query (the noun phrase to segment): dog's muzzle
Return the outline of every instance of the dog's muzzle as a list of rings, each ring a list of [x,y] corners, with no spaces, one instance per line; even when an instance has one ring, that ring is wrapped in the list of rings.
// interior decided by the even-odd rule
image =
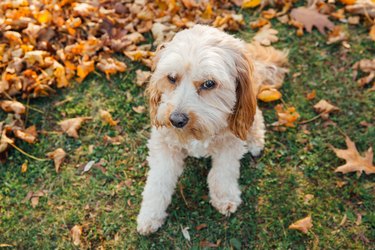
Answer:
[[[170,115],[169,119],[173,126],[177,128],[182,128],[187,124],[189,120],[188,115],[184,113],[174,112]]]

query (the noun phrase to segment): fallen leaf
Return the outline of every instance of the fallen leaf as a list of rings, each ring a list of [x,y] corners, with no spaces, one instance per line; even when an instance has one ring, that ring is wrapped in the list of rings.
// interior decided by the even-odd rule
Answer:
[[[125,71],[127,67],[126,64],[115,59],[111,58],[107,58],[105,59],[101,59],[97,64],[97,68],[106,74],[106,76],[108,80],[110,79],[110,75],[119,72],[123,72]]]
[[[269,20],[268,20],[264,18],[261,18],[257,19],[257,20],[250,23],[250,27],[253,29],[258,29],[268,24],[269,24]]]
[[[266,85],[262,85],[257,96],[258,99],[264,102],[270,102],[281,99],[282,95],[278,90]]]
[[[339,111],[340,109],[337,107],[333,105],[326,101],[327,100],[322,99],[316,104],[314,106],[315,111],[320,114],[323,119],[328,119],[330,113]]]
[[[59,123],[59,124],[64,132],[69,136],[71,137],[78,138],[78,130],[80,129],[82,122],[83,122],[92,118],[90,117],[76,117],[78,118],[73,118],[64,120],[60,122]]]
[[[31,126],[25,130],[18,130],[20,129],[13,130],[15,136],[20,139],[29,143],[35,143],[37,135],[37,133],[35,125],[34,125],[32,126]]]
[[[325,30],[326,28],[330,30],[334,29],[334,25],[328,18],[328,16],[321,14],[314,9],[309,9],[305,7],[300,7],[293,9],[290,14],[292,18],[299,22],[303,24],[307,32],[311,33],[312,29],[314,26],[318,29],[321,34],[325,34]]]
[[[341,26],[336,26],[331,30],[333,31],[329,32],[328,37],[327,44],[331,44],[347,40],[348,39],[348,35],[347,32],[345,32]]]
[[[183,235],[186,240],[191,241],[191,238],[189,232],[188,233],[189,227],[185,227],[184,229],[181,225],[181,230]]]
[[[75,225],[70,231],[71,236],[73,243],[75,246],[79,246],[81,243],[81,237],[82,233],[83,229],[82,231],[82,226],[78,225]]]
[[[123,137],[119,135],[114,137],[111,137],[107,135],[106,134],[103,138],[104,141],[113,145],[119,145],[123,143],[124,139]]]
[[[50,152],[46,154],[47,157],[54,160],[55,169],[56,173],[58,173],[61,165],[64,160],[65,156],[66,158],[66,152],[61,148],[59,148],[54,151]]]
[[[275,111],[277,112],[278,120],[277,122],[272,125],[274,126],[278,126],[295,127],[295,125],[294,123],[298,120],[300,116],[299,114],[294,107],[290,107],[284,108],[285,107],[281,104],[279,104],[275,106]]]
[[[375,2],[372,0],[356,0],[353,4],[345,6],[345,10],[350,13],[356,14],[360,14],[365,16],[374,18],[375,16]]]
[[[28,162],[27,161],[23,163],[21,167],[21,173],[25,173],[27,170],[28,166]]]
[[[256,41],[265,46],[267,46],[272,45],[270,44],[276,42],[279,40],[277,36],[278,32],[277,30],[270,28],[270,25],[266,25],[259,30],[253,38],[254,41]]]
[[[196,225],[196,230],[199,231],[203,229],[208,227],[207,224],[201,224],[197,226]]]
[[[313,227],[311,215],[307,216],[307,217],[297,221],[292,224],[288,227],[289,229],[298,230],[302,232],[303,233],[307,234],[308,231]]]
[[[13,101],[5,100],[4,101],[0,101],[0,107],[6,112],[13,112],[17,114],[24,114],[26,110],[25,106],[21,103],[17,101]]]
[[[316,95],[316,91],[314,90],[313,90],[307,94],[306,97],[308,100],[312,100],[315,99]]]
[[[219,240],[215,243],[210,242],[206,240],[202,240],[201,242],[200,240],[199,246],[202,248],[216,248],[220,246],[221,241]]]
[[[254,8],[258,6],[259,6],[262,1],[260,0],[243,0],[241,7],[244,8]]]
[[[80,83],[85,79],[88,74],[95,70],[94,66],[94,62],[93,60],[91,61],[85,61],[78,65],[77,68],[77,77],[78,75],[77,81]]]
[[[364,171],[367,175],[375,173],[375,167],[372,163],[373,158],[373,154],[372,147],[370,147],[363,157],[359,154],[354,142],[347,136],[345,140],[348,148],[346,149],[338,149],[331,146],[332,150],[336,153],[337,157],[346,160],[346,164],[340,166],[335,169],[335,172],[340,172],[344,174],[352,172],[357,172],[358,178]]]
[[[359,24],[360,20],[360,17],[358,16],[351,16],[349,17],[348,18],[348,23],[352,25],[355,25]]]
[[[370,30],[369,35],[371,39],[371,40],[375,41],[375,24],[373,24]]]
[[[145,112],[146,110],[146,108],[144,106],[140,105],[141,106],[133,107],[131,108],[137,113],[141,114]]]
[[[102,120],[103,121],[111,126],[116,126],[118,123],[118,121],[114,121],[111,114],[108,111],[104,110],[100,110],[100,116]]]
[[[151,76],[151,72],[149,71],[143,71],[139,69],[137,70],[136,71],[136,82],[137,86],[142,86],[149,80]]]
[[[89,171],[92,167],[93,165],[94,167],[95,161],[91,160],[93,161],[90,161],[85,165],[83,170],[81,174],[83,174]]]
[[[314,195],[310,194],[306,194],[304,197],[304,204],[306,205],[310,203],[310,202],[314,197]]]

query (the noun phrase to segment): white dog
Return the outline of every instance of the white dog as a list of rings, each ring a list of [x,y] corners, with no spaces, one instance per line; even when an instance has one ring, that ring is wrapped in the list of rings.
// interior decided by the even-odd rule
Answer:
[[[260,84],[273,84],[280,87],[287,69],[282,67],[287,63],[287,54],[269,47],[263,47],[258,44],[248,44],[215,28],[196,24],[193,28],[177,33],[171,42],[161,46],[158,50],[155,59],[155,68],[148,89],[152,127],[151,137],[148,142],[149,153],[148,160],[150,167],[147,181],[143,194],[143,200],[138,218],[138,232],[145,235],[156,231],[163,223],[167,215],[166,210],[171,201],[177,180],[183,171],[184,160],[187,156],[212,157],[212,167],[208,176],[210,202],[220,213],[227,215],[234,213],[241,202],[238,180],[240,172],[240,160],[246,152],[250,151],[253,156],[259,156],[264,146],[265,127],[262,112],[257,108],[256,93]]]

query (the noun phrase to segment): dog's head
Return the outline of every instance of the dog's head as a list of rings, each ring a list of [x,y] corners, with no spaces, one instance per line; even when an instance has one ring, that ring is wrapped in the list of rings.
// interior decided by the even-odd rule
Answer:
[[[197,25],[190,29],[182,31],[176,34],[172,41],[159,47],[155,58],[155,68],[147,91],[149,95],[151,120],[155,127],[164,126],[171,128],[182,138],[190,138],[201,139],[215,134],[228,127],[239,139],[245,140],[249,129],[252,124],[256,109],[256,100],[253,88],[253,66],[246,53],[244,42],[217,29],[206,26]]]

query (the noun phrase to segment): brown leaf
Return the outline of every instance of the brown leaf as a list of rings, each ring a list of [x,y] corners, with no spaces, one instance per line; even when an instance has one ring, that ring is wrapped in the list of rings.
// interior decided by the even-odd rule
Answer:
[[[347,136],[345,140],[348,148],[344,150],[345,149],[339,149],[332,147],[332,150],[336,153],[337,157],[341,158],[346,160],[346,164],[336,168],[335,172],[340,172],[344,174],[351,172],[357,172],[357,176],[360,176],[364,171],[367,175],[375,173],[375,167],[372,163],[373,158],[373,154],[372,147],[369,148],[364,157],[360,155],[356,147],[354,142]]]
[[[115,59],[111,58],[107,58],[105,59],[101,59],[97,64],[97,68],[105,73],[108,80],[110,78],[110,74],[114,74],[118,72],[123,72],[125,71],[127,67],[126,64]]]
[[[145,112],[146,110],[146,108],[144,106],[140,105],[141,106],[133,107],[131,108],[137,113],[141,114]]]
[[[259,30],[253,38],[254,41],[256,41],[265,46],[267,46],[272,45],[270,44],[276,42],[279,40],[277,36],[278,32],[277,30],[270,28],[271,27],[270,25],[266,25]]]
[[[50,152],[46,154],[47,157],[54,160],[54,162],[56,173],[58,173],[61,165],[64,160],[65,156],[66,158],[66,152],[61,148],[59,148],[54,151]]]
[[[107,136],[109,135],[104,135],[103,139],[105,143],[106,142],[109,143],[113,145],[119,145],[123,143],[125,139],[120,135],[113,137]]]
[[[335,26],[331,32],[329,32],[328,37],[328,39],[327,44],[331,44],[347,40],[348,38],[348,34],[345,32],[341,26]]]
[[[151,76],[151,72],[149,71],[143,71],[139,69],[137,70],[136,71],[136,82],[137,86],[142,86],[149,80]]]
[[[71,137],[78,138],[78,130],[80,129],[82,122],[83,122],[92,118],[90,117],[76,117],[78,118],[73,118],[64,120],[60,122],[59,123],[59,124],[64,132],[69,136]]]
[[[81,243],[81,237],[82,233],[83,229],[82,231],[82,226],[78,225],[75,225],[70,231],[71,236],[73,243],[75,246],[79,246]]]
[[[327,119],[328,119],[330,113],[339,111],[340,109],[337,107],[333,105],[326,101],[326,100],[323,99],[318,102],[318,103],[314,105],[314,108],[317,113],[320,113],[322,118]]]
[[[37,135],[37,133],[35,125],[31,126],[25,130],[18,130],[18,129],[13,131],[16,137],[29,143],[35,143]]]
[[[202,240],[201,242],[200,240],[199,246],[202,248],[216,248],[220,246],[221,241],[219,240],[215,243],[210,242],[206,240]]]
[[[12,101],[7,100],[3,101],[0,101],[0,107],[6,112],[13,112],[17,114],[24,114],[26,110],[25,106],[21,103],[17,101]]]
[[[118,122],[119,121],[114,121],[111,114],[108,111],[104,110],[100,110],[100,116],[102,120],[103,121],[111,126],[116,126]]]
[[[300,116],[298,112],[296,111],[295,107],[291,107],[283,108],[285,107],[281,104],[279,104],[275,106],[275,111],[277,112],[278,120],[277,122],[272,125],[274,126],[278,126],[295,127],[295,125],[294,123],[298,120]]]
[[[79,83],[83,81],[89,73],[90,73],[95,70],[94,66],[94,62],[93,60],[91,61],[85,61],[81,63],[81,64],[77,66],[77,76],[78,76],[77,80]]]
[[[334,29],[334,25],[328,18],[328,16],[321,14],[315,10],[313,9],[309,9],[305,7],[300,7],[292,10],[290,14],[292,18],[299,22],[303,24],[305,29],[310,33],[312,29],[314,26],[318,29],[321,34],[325,34],[325,30],[326,28],[330,30]]]
[[[205,228],[207,228],[207,224],[201,224],[197,226],[196,225],[196,230],[199,231]]]
[[[312,100],[315,99],[316,95],[316,91],[314,90],[311,91],[311,92],[306,95],[306,97],[308,100]]]
[[[288,227],[289,229],[298,230],[305,234],[313,227],[311,215],[307,216],[307,217],[297,221],[292,224]]]

